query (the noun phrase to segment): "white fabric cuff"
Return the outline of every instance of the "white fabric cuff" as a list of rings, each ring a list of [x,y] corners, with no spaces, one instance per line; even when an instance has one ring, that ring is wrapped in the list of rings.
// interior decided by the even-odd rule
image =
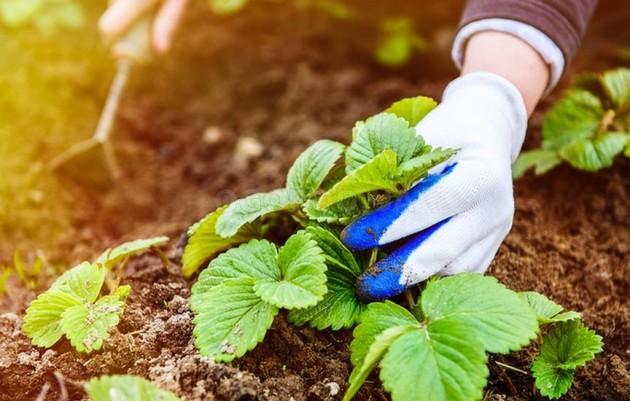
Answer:
[[[472,22],[466,25],[459,30],[454,40],[451,55],[457,67],[461,69],[463,62],[465,49],[468,39],[476,33],[484,31],[498,31],[511,34],[521,39],[527,43],[538,52],[543,59],[550,67],[550,79],[544,94],[548,94],[555,86],[558,82],[564,70],[565,61],[563,54],[559,47],[543,32],[525,23],[515,20],[500,18],[490,18]]]
[[[442,98],[443,103],[448,102],[450,97],[463,98],[468,102],[474,102],[482,105],[483,109],[490,109],[498,120],[506,122],[504,128],[510,136],[507,146],[510,154],[510,158],[512,162],[518,157],[525,137],[527,125],[527,110],[521,93],[512,83],[505,78],[494,73],[482,72],[474,72],[462,76],[454,80],[445,88]]]

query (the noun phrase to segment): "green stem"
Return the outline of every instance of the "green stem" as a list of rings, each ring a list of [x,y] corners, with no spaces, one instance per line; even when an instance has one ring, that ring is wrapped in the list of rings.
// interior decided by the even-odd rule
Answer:
[[[404,294],[410,310],[414,311],[416,304],[413,298],[413,294],[412,294],[410,289],[406,289],[404,293]]]
[[[358,197],[363,206],[366,210],[370,210],[371,209],[370,206],[369,202],[368,202],[366,194],[362,194],[359,196]]]
[[[378,254],[378,250],[377,248],[373,248],[371,252],[369,261],[368,266],[371,266],[376,263],[377,258]]]

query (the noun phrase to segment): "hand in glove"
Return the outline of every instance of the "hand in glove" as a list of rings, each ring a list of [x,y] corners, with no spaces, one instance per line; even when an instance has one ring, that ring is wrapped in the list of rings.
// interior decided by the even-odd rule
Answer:
[[[396,200],[358,219],[344,230],[341,238],[351,249],[364,250],[382,246],[403,239],[402,245],[371,267],[358,278],[357,289],[359,296],[367,300],[378,300],[391,297],[435,274],[443,275],[464,272],[482,272],[486,270],[511,227],[514,210],[511,170],[511,163],[517,156],[525,135],[527,113],[523,99],[517,88],[506,79],[491,73],[475,72],[456,79],[445,90],[441,104],[417,125],[417,133],[433,146],[459,149],[458,153],[439,171],[435,171]]]

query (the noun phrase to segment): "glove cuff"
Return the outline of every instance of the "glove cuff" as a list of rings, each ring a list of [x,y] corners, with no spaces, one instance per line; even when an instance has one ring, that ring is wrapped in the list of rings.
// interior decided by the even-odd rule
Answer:
[[[510,158],[512,162],[517,158],[523,143],[527,126],[527,110],[522,96],[517,88],[508,80],[494,73],[482,72],[473,72],[460,77],[451,82],[446,88],[441,101],[448,102],[450,98],[463,96],[467,101],[477,105],[472,108],[478,109],[482,108],[491,114],[490,118],[496,118],[504,122],[503,128],[507,136]]]

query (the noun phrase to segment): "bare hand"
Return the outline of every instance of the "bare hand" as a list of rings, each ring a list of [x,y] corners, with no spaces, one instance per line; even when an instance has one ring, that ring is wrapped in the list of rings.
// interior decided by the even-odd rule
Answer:
[[[151,29],[152,33],[152,45],[156,52],[162,54],[167,52],[171,45],[174,33],[179,23],[188,0],[115,0],[102,16],[99,21],[99,28],[106,41],[112,42],[125,33],[132,27],[134,23],[144,16],[157,10]]]

